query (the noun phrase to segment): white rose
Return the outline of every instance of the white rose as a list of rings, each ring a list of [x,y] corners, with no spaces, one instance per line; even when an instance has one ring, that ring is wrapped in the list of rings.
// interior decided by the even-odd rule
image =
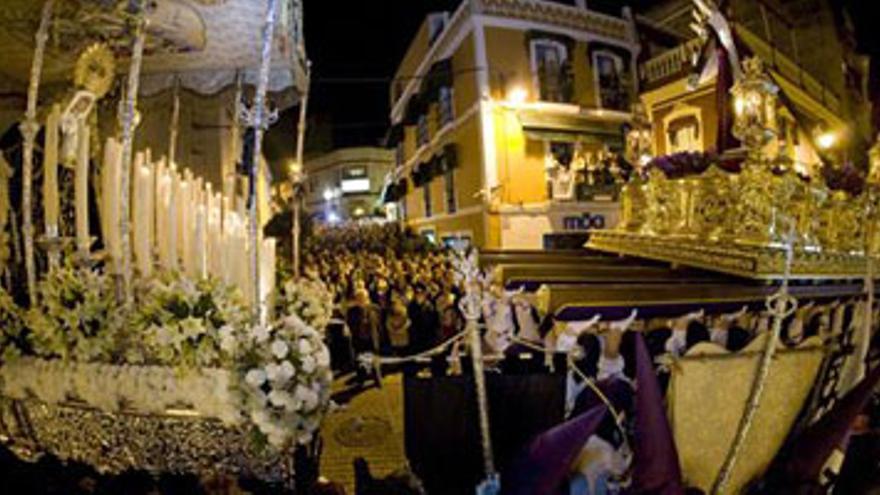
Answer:
[[[275,363],[270,363],[264,367],[265,372],[267,378],[271,381],[277,381],[280,371],[280,367]]]
[[[269,393],[268,397],[271,404],[277,407],[285,407],[288,403],[292,402],[292,398],[289,393],[282,390],[274,390]]]
[[[265,326],[261,325],[257,325],[251,328],[250,332],[252,339],[258,343],[262,343],[268,340],[269,336],[269,331]]]
[[[298,347],[300,354],[305,355],[307,355],[311,353],[313,349],[311,345],[308,341],[304,339],[300,339],[298,342]]]
[[[302,361],[302,369],[305,373],[309,374],[315,371],[316,365],[315,359],[311,356],[306,356]]]
[[[289,350],[288,345],[284,341],[276,339],[271,346],[271,350],[274,355],[279,359],[283,359],[287,354]]]
[[[250,385],[255,388],[259,387],[265,382],[267,378],[267,374],[263,370],[256,368],[249,370],[245,377],[245,381]]]
[[[295,369],[290,361],[284,361],[280,366],[280,375],[281,381],[286,382],[295,375]]]

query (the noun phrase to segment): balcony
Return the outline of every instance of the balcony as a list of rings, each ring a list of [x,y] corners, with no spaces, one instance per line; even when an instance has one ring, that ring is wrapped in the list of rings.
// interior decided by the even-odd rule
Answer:
[[[789,58],[742,25],[736,25],[736,31],[742,41],[755,55],[760,57],[780,76],[834,113],[839,113],[841,109],[840,98]],[[654,89],[687,76],[692,67],[692,62],[704,43],[699,39],[693,39],[677,47],[667,51],[643,63],[640,68],[642,87],[648,90]]]

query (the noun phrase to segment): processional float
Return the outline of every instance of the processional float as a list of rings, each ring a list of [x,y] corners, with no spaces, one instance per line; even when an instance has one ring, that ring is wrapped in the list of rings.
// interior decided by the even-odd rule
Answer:
[[[20,127],[23,140],[21,163],[4,164],[3,177],[21,172],[21,204],[12,204],[7,180],[0,181],[2,227],[14,233],[3,238],[10,246],[19,234],[10,218],[20,213],[23,254],[7,248],[1,263],[8,280],[20,260],[24,275],[20,285],[7,285],[0,295],[2,327],[0,370],[0,439],[21,457],[30,458],[46,453],[90,464],[101,471],[118,472],[126,469],[248,475],[272,481],[293,481],[291,452],[314,437],[329,400],[329,355],[316,329],[296,315],[274,315],[269,302],[275,290],[275,241],[263,238],[262,227],[268,218],[269,174],[261,152],[262,135],[278,114],[266,103],[270,91],[279,105],[289,105],[303,95],[307,76],[300,1],[290,0],[161,1],[73,2],[15,0],[0,7],[0,16],[28,22],[11,23],[0,37],[7,50],[2,77],[15,83],[16,69],[29,62],[27,109]],[[182,92],[208,98],[234,87],[231,116],[220,172],[188,167],[179,145]],[[172,93],[171,120],[139,110],[139,97]],[[35,169],[42,181],[42,204],[34,201]],[[252,86],[252,107],[241,103]],[[35,225],[34,211],[42,212],[42,225]],[[98,207],[100,230],[90,212]],[[117,77],[119,67],[127,67],[127,74]],[[27,41],[34,38],[32,60]]]
[[[714,67],[719,117],[717,154],[686,153],[653,159],[623,187],[621,224],[614,230],[592,232],[588,246],[592,249],[709,270],[770,284],[764,310],[765,329],[740,353],[729,354],[712,345],[698,345],[678,362],[670,363],[669,412],[686,480],[712,494],[738,493],[765,473],[789,436],[810,426],[865,375],[865,358],[873,328],[874,264],[877,253],[877,183],[865,179],[852,165],[833,164],[821,157],[825,177],[801,177],[791,159],[774,146],[777,106],[788,104],[768,69],[758,57],[740,57],[733,27],[723,14],[729,2],[695,1],[695,29],[705,42],[695,64],[694,82],[705,78]],[[858,288],[842,291],[849,303],[835,307],[828,333],[788,348],[781,345],[782,326],[790,324],[804,293],[790,284],[803,281],[845,284],[862,282]],[[814,292],[818,300],[834,298],[834,286]],[[851,306],[850,323],[844,328],[845,307]],[[872,162],[872,176],[880,162]],[[841,369],[860,369],[849,374]]]
[[[673,353],[660,364],[671,376],[665,403],[686,485],[714,494],[742,493],[779,472],[774,470],[799,455],[812,456],[814,452],[789,452],[805,432],[834,420],[827,415],[867,374],[867,357],[876,326],[874,267],[878,253],[877,201],[880,141],[871,152],[869,172],[835,162],[831,156],[819,156],[824,174],[805,178],[775,144],[777,108],[788,104],[771,71],[760,59],[740,52],[732,24],[723,14],[729,2],[695,1],[695,27],[705,44],[695,60],[694,82],[714,77],[719,118],[717,152],[650,156],[650,122],[637,121],[627,138],[629,159],[636,169],[621,191],[621,221],[615,229],[591,231],[586,251],[554,268],[551,256],[538,256],[534,262],[515,258],[505,267],[504,254],[498,254],[506,289],[533,291],[537,305],[557,320],[551,336],[562,335],[571,328],[600,334],[602,322],[620,320],[638,308],[638,322],[630,330],[644,332],[671,327],[672,340],[685,338],[686,318],[705,319],[708,327],[727,327],[736,320],[755,336],[736,352],[710,342],[697,344],[680,356]],[[844,454],[832,453],[814,461],[807,478],[786,478],[830,491]],[[805,321],[818,320],[818,335],[803,338]],[[795,488],[792,484],[766,489],[763,493],[781,493]],[[813,133],[798,122],[807,137]]]

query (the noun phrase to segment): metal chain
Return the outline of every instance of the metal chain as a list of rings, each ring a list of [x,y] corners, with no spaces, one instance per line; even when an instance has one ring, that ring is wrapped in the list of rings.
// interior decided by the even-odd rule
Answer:
[[[460,308],[467,321],[466,330],[469,336],[474,379],[478,403],[479,421],[484,468],[487,479],[497,478],[494,462],[489,421],[488,402],[485,381],[481,340],[478,321],[481,313],[481,292],[478,279],[478,258],[475,250],[467,257],[462,257],[457,260],[459,272],[464,278],[466,293],[460,302]]]
[[[774,318],[772,330],[768,336],[764,351],[760,360],[749,396],[735,436],[710,493],[714,495],[723,494],[729,482],[745,443],[746,438],[752,426],[763,395],[773,358],[776,351],[783,321],[787,317],[795,312],[797,308],[797,300],[789,294],[788,288],[793,260],[794,241],[795,235],[792,221],[785,245],[785,267],[782,282],[778,291],[767,298],[766,305],[769,313]]]

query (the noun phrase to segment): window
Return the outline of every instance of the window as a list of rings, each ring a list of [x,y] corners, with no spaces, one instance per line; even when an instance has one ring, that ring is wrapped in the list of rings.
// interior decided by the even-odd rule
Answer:
[[[422,146],[428,144],[429,140],[429,134],[427,116],[423,114],[419,116],[417,124],[417,140],[418,146]]]
[[[570,102],[572,97],[573,80],[568,61],[568,49],[558,41],[547,39],[538,39],[531,42],[532,70],[535,78],[540,100],[550,102]]]
[[[593,54],[593,64],[599,100],[598,105],[602,108],[621,111],[629,111],[629,96],[625,81],[623,61],[621,57],[606,51],[598,51]]]
[[[444,12],[442,13],[438,13],[430,14],[427,20],[428,24],[429,46],[433,44],[444,30],[448,19],[448,14]]]
[[[454,120],[454,108],[452,88],[448,87],[441,87],[439,91],[439,99],[438,97],[439,107],[440,127],[450,123]]]
[[[446,212],[450,214],[457,212],[457,201],[455,187],[454,169],[449,169],[444,174],[444,184],[446,208]]]
[[[432,202],[431,193],[431,185],[429,181],[423,185],[423,194],[425,217],[432,217],[432,207],[431,200]]]
[[[695,116],[685,116],[670,121],[667,125],[667,136],[669,148],[668,153],[702,151],[702,143],[700,138],[699,123]]]
[[[704,151],[701,133],[702,123],[702,112],[700,108],[691,105],[677,104],[668,115],[662,118],[662,124],[665,136],[666,154],[687,151]]]

